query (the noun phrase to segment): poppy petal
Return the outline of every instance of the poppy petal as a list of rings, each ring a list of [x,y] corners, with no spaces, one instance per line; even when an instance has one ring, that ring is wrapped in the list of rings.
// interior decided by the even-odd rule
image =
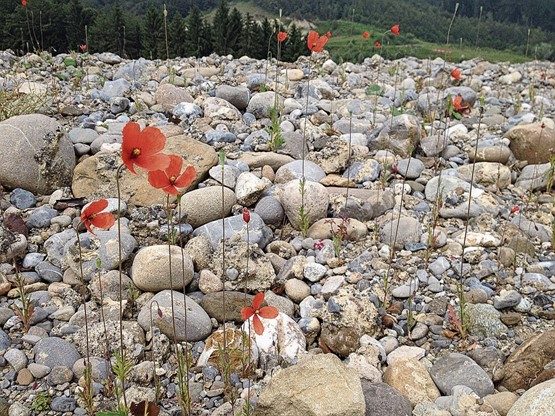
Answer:
[[[165,148],[166,138],[162,132],[158,128],[150,126],[145,128],[141,133],[141,136],[143,140],[141,143],[143,146],[143,155],[151,155],[159,152]]]
[[[246,321],[248,319],[252,316],[254,315],[255,311],[252,307],[250,307],[246,306],[248,307],[243,307],[241,310],[241,315],[242,319]]]
[[[262,323],[259,317],[255,314],[252,319],[252,323],[256,334],[258,335],[262,335],[264,331],[264,328]]]
[[[279,312],[277,308],[272,306],[265,306],[260,309],[258,315],[263,318],[268,319],[272,319],[276,318],[279,314]]]
[[[165,172],[161,170],[156,170],[148,172],[147,180],[154,188],[159,189],[166,187],[170,185],[169,180]]]
[[[81,221],[85,221],[89,216],[96,214],[102,211],[107,208],[109,202],[105,199],[102,199],[94,201],[88,205],[86,209],[84,209],[81,215]]]
[[[84,224],[86,228],[91,234],[96,235],[93,231],[91,227],[91,224],[89,220],[86,220],[85,219]]]
[[[108,229],[114,224],[115,220],[113,214],[108,212],[104,213],[96,214],[90,221],[91,224],[98,228],[104,229]]]
[[[314,49],[315,52],[321,52],[328,41],[329,38],[326,36],[321,36],[318,40]]]
[[[192,183],[196,176],[196,171],[194,167],[192,166],[187,166],[187,167],[184,172],[180,175],[174,183],[174,186],[179,188],[183,188],[187,187]]]
[[[158,153],[156,154],[142,155],[134,160],[134,163],[138,166],[148,171],[159,170],[165,170],[168,166],[170,162],[169,156],[165,154]]]
[[[307,45],[309,49],[309,50],[313,50],[314,46],[316,43],[319,37],[318,33],[314,31],[309,32],[309,33],[307,37]]]
[[[253,300],[252,307],[255,311],[259,310],[261,307],[264,300],[264,294],[265,293],[261,292],[257,294],[256,294]]]
[[[122,160],[124,164],[131,172],[135,174],[133,158],[131,156],[133,152],[133,149],[139,147],[140,141],[140,126],[138,123],[130,122],[124,126],[123,131],[122,146],[121,153]]]
[[[166,187],[165,187],[162,189],[165,193],[173,195],[178,195],[180,192],[175,186],[171,185]]]
[[[167,174],[168,178],[172,176],[176,177],[180,175],[182,166],[183,164],[183,159],[179,156],[172,154],[173,155],[169,155],[169,157],[170,161],[168,166],[165,170],[166,174]]]

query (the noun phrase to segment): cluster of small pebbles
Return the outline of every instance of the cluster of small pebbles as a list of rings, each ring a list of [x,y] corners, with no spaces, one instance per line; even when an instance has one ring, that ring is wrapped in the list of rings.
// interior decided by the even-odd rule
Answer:
[[[87,356],[91,362],[95,410],[116,408],[111,365],[121,347],[132,366],[125,385],[126,403],[158,400],[162,415],[182,414],[176,396],[179,390],[176,344],[190,351],[188,380],[192,415],[238,415],[249,398],[258,415],[489,416],[552,416],[555,399],[555,256],[554,250],[555,202],[551,189],[555,166],[555,68],[548,62],[492,63],[477,59],[457,64],[463,80],[450,77],[454,65],[440,58],[387,61],[376,55],[359,64],[333,62],[325,52],[290,63],[218,56],[161,61],[127,60],[111,53],[55,56],[30,54],[22,57],[0,51],[0,88],[18,93],[11,109],[33,104],[34,113],[12,116],[0,124],[0,415],[26,416],[43,410],[44,414],[87,415],[82,393]],[[197,170],[195,179],[178,202],[150,186],[143,171],[120,170],[122,130],[129,121],[159,128],[167,138],[165,152],[179,155]],[[107,210],[120,218],[111,229],[88,232],[79,221],[85,204],[100,198],[109,200]],[[279,312],[277,319],[263,319],[264,333],[256,336],[240,313],[260,291]],[[446,110],[446,101],[460,95],[468,110],[458,119]],[[32,307],[26,323],[18,283],[28,295]],[[278,130],[270,108],[278,105]],[[243,206],[251,211],[249,223],[242,218]],[[301,205],[307,228],[300,230]],[[243,334],[252,335],[250,349]],[[284,142],[275,148],[278,133]]]

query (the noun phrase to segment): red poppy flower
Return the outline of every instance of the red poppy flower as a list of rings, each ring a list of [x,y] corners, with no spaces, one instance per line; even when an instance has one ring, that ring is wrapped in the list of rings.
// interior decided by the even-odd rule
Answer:
[[[365,32],[362,33],[362,37],[365,39],[367,39],[371,36],[370,35],[369,33],[365,31]]]
[[[148,181],[155,189],[161,189],[168,194],[177,195],[181,192],[176,188],[184,188],[190,185],[196,176],[196,172],[194,166],[188,166],[182,174],[181,171],[183,163],[183,159],[179,156],[175,155],[169,155],[170,161],[168,167],[163,170],[150,171],[148,174]]]
[[[286,40],[288,36],[289,35],[285,32],[282,31],[277,34],[277,40],[280,42],[282,42]]]
[[[331,38],[332,34],[329,30],[324,36],[326,36],[328,39]]]
[[[380,48],[381,47],[381,43],[378,41],[376,41],[374,45],[376,48]]]
[[[511,214],[513,214],[519,211],[520,209],[520,207],[518,206],[514,206],[511,210]]]
[[[107,212],[100,212],[107,208],[109,202],[105,199],[101,199],[91,203],[87,208],[82,211],[81,215],[80,220],[91,234],[95,234],[91,228],[91,224],[98,228],[107,229],[111,227],[115,223],[114,217],[111,213]]]
[[[452,105],[454,109],[458,112],[461,112],[468,108],[467,106],[463,106],[462,103],[462,97],[459,93],[453,100],[452,98]]]
[[[165,147],[166,138],[158,128],[152,127],[147,127],[141,132],[139,123],[130,122],[123,128],[122,160],[125,165],[132,173],[136,174],[134,167],[136,165],[148,171],[167,169],[170,162],[169,155],[158,153]]]
[[[458,68],[454,68],[451,72],[451,76],[455,79],[457,80],[461,80],[461,73],[459,69]]]
[[[321,52],[323,49],[328,40],[329,39],[327,35],[319,36],[318,32],[312,31],[308,34],[307,39],[307,43],[309,50],[313,51],[314,52]]]
[[[242,211],[243,221],[247,223],[251,222],[250,221],[250,213],[249,211],[245,206]]]
[[[23,7],[26,7],[27,5],[27,1],[26,0],[22,0],[21,3]]]
[[[392,26],[390,30],[394,35],[399,35],[400,31],[400,26],[401,25],[397,24],[393,26]]]
[[[85,44],[79,46],[80,49],[83,53],[87,51],[87,45]]]
[[[264,293],[261,292],[256,295],[253,300],[252,307],[246,307],[242,308],[241,313],[242,319],[246,321],[247,320],[252,317],[252,321],[255,332],[258,335],[262,335],[264,331],[264,328],[260,318],[269,319],[275,318],[279,315],[279,311],[274,306],[269,306],[261,307],[263,303],[264,299]]]

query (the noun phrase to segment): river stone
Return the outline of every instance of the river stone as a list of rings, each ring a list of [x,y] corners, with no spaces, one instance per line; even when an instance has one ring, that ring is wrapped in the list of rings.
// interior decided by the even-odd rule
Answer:
[[[35,355],[35,362],[38,364],[45,365],[51,368],[58,366],[63,366],[69,369],[72,369],[75,363],[81,356],[75,347],[70,343],[62,338],[54,337],[49,337],[47,338],[43,338],[35,344],[33,351]]]
[[[363,379],[361,381],[366,404],[366,416],[410,416],[412,413],[412,406],[409,400],[403,396],[395,389],[384,383],[372,383]]]
[[[39,114],[31,114],[12,117],[0,123],[0,146],[3,150],[0,154],[0,183],[11,188],[22,188],[36,194],[49,194],[61,187],[70,186],[75,165],[75,156],[72,144],[58,122],[52,118]]]
[[[549,162],[544,164],[534,165],[528,165],[523,168],[519,176],[516,181],[515,186],[527,191],[531,190],[534,191],[544,189],[546,188],[547,184],[548,177],[551,166]]]
[[[240,110],[245,110],[249,102],[250,97],[250,93],[248,88],[240,86],[221,85],[217,88],[216,93],[216,97],[221,98],[229,102],[235,107]]]
[[[250,100],[246,111],[254,115],[258,119],[262,118],[269,117],[269,109],[275,107],[275,101],[277,98],[277,107],[281,109],[284,100],[282,96],[271,91],[261,92],[253,95]]]
[[[367,235],[367,228],[365,224],[355,219],[349,218],[324,218],[315,222],[308,230],[307,236],[316,240],[321,239],[332,239],[333,235],[337,235],[340,234],[339,227],[346,226],[346,235],[343,237],[344,241],[359,241]]]
[[[416,148],[422,136],[421,131],[421,125],[416,116],[405,114],[394,117],[386,123],[377,138],[376,142],[373,147],[386,148],[403,157],[408,157]]]
[[[299,215],[301,206],[304,202],[304,211],[307,217],[308,227],[320,219],[327,217],[327,211],[329,200],[328,192],[324,186],[318,183],[309,181],[305,181],[304,188],[304,201],[301,195],[300,188],[300,180],[293,180],[283,185],[279,191],[279,198],[284,209],[287,217],[295,229],[301,229],[301,219]]]
[[[392,387],[410,401],[413,407],[422,402],[434,402],[437,398],[441,396],[440,392],[434,383],[424,364],[415,359],[403,359],[397,360],[387,367],[384,373],[383,379],[385,383]]]
[[[276,172],[275,181],[276,184],[289,182],[289,181],[302,178],[303,164],[302,160],[297,160],[285,164],[278,168]],[[304,176],[308,182],[309,181],[320,182],[326,175],[325,171],[316,163],[312,161],[306,160],[304,162]]]
[[[117,189],[115,177],[116,167],[122,164],[120,156],[112,153],[102,151],[80,162],[75,168],[72,189],[74,196],[78,198],[83,197],[89,199],[110,198],[117,194]],[[160,130],[168,137],[164,153],[181,155],[184,159],[184,166],[192,165],[196,172],[195,178],[189,187],[181,190],[193,189],[206,177],[210,168],[218,163],[218,157],[213,147],[187,136],[183,135],[169,127],[163,126]],[[166,204],[167,194],[161,190],[155,189],[151,186],[143,175],[135,175],[124,168],[120,179],[120,183],[122,200],[131,205],[140,206],[150,206],[154,204]]]
[[[472,335],[482,336],[486,338],[497,337],[507,333],[508,329],[500,320],[500,312],[496,310],[493,305],[485,304],[472,304],[467,304],[465,313],[467,322],[468,330]]]
[[[465,355],[457,353],[450,353],[450,354],[440,357],[434,364],[429,371],[432,378],[435,383],[444,395],[448,396],[453,394],[453,388],[458,385],[466,386],[470,388],[480,397],[494,393],[494,386],[492,381],[486,372],[473,360]]]
[[[505,134],[505,138],[510,139],[510,148],[517,160],[525,160],[530,164],[540,164],[549,162],[550,153],[550,149],[555,148],[555,130],[546,126],[543,129],[541,123],[532,123],[514,126]]]
[[[226,100],[221,98],[215,97],[207,97],[203,104],[203,109],[205,117],[207,117],[215,121],[236,121],[241,120],[242,116],[240,111],[236,107]]]
[[[185,301],[183,293],[173,291],[173,309],[176,331],[176,338],[178,342],[184,341],[193,342],[205,339],[211,333],[212,325],[209,315],[192,299],[187,296]],[[170,290],[164,290],[155,295],[148,303],[143,306],[138,316],[137,321],[142,328],[146,331],[150,330],[151,323],[150,319],[152,307],[152,313],[153,325],[159,328],[162,333],[166,335],[169,339],[173,339],[172,307]],[[185,302],[187,309],[185,326]],[[156,310],[156,301],[158,305],[160,313]],[[154,301],[154,307],[151,306]]]
[[[310,416],[332,415],[337,416],[364,416],[366,411],[364,396],[360,380],[356,371],[345,366],[338,358],[331,354],[321,354],[308,357],[292,367],[286,368],[274,375],[260,394],[256,410],[258,416],[293,416],[297,415]],[[289,393],[284,395],[284,390]]]
[[[527,391],[516,401],[507,414],[507,416],[519,416],[523,415],[532,416],[549,416],[553,415],[553,405],[555,402],[555,379],[550,379],[531,388]]]
[[[224,292],[217,292],[207,293],[202,299],[200,303],[203,309],[207,312],[209,316],[215,319],[219,322],[229,321],[240,323],[244,322],[241,316],[241,309],[247,306],[251,306],[254,296],[238,291],[225,291],[225,303],[224,300]],[[225,304],[225,313],[224,310],[224,302]]]
[[[222,212],[222,193],[223,195],[223,212],[225,216],[229,215],[232,207],[237,201],[235,193],[230,189],[226,187],[212,186],[193,190],[183,195],[181,202],[182,219],[187,221],[193,228],[197,228],[201,226],[221,218]]]
[[[134,284],[140,289],[144,291],[158,292],[165,289],[181,289],[190,283],[193,277],[194,270],[192,261],[187,253],[178,246],[172,245],[170,250],[167,245],[154,245],[141,248],[136,255],[133,261],[130,274]],[[170,256],[171,258],[171,273],[170,270]]]
[[[527,389],[534,384],[535,380],[539,379],[543,373],[548,372],[545,368],[547,364],[555,360],[555,350],[552,345],[555,345],[555,329],[549,329],[543,333],[535,335],[516,348],[516,349],[507,359],[504,364],[505,373],[505,377],[501,385],[510,391],[515,391],[519,389]]]
[[[401,217],[401,218],[386,222],[380,229],[380,238],[383,243],[390,245],[395,244],[395,248],[399,249],[403,248],[406,244],[419,242],[422,232],[420,223],[417,219],[410,217]]]
[[[188,93],[186,89],[172,85],[172,84],[167,83],[159,86],[155,93],[155,98],[157,103],[161,105],[164,111],[168,112],[172,110],[176,105],[182,102],[186,102],[191,103],[194,101],[190,94]]]
[[[477,162],[470,165],[464,165],[457,168],[457,172],[458,176],[466,181],[470,182],[472,175],[474,175],[474,182],[480,185],[485,186],[493,185],[499,189],[503,189],[511,184],[511,171],[508,167],[501,164],[502,163],[484,162]]]

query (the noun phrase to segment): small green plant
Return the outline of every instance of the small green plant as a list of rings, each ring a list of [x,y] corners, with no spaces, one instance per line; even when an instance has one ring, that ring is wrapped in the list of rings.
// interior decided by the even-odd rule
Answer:
[[[23,324],[23,330],[25,333],[28,332],[31,324],[32,317],[34,313],[34,307],[31,301],[31,298],[25,287],[25,281],[23,277],[18,273],[15,280],[16,287],[19,294],[19,301],[21,306],[15,303],[13,305],[15,314],[20,318]]]
[[[22,94],[17,91],[2,89],[0,89],[0,122],[13,116],[38,113],[44,108],[45,108],[49,98],[47,94],[42,93]]]
[[[191,398],[189,390],[188,371],[190,359],[190,352],[186,344],[184,352],[181,348],[177,354],[178,369],[177,370],[177,390],[176,395],[179,407],[184,415],[190,415],[191,411]]]
[[[550,156],[549,162],[550,164],[547,174],[547,182],[546,189],[548,193],[551,193],[552,188],[554,183],[555,183],[555,148],[549,148]]]
[[[284,140],[281,131],[280,121],[278,111],[274,106],[269,109],[270,121],[271,119],[271,125],[267,127],[267,130],[270,135],[270,147],[273,152],[277,152],[281,147],[284,143]]]
[[[306,180],[304,177],[300,179],[299,185],[299,189],[301,196],[301,204],[299,208],[298,217],[298,221],[297,225],[303,237],[306,237],[310,224],[309,212],[305,209],[304,199],[306,191]]]
[[[114,355],[115,360],[112,366],[112,370],[116,376],[116,382],[114,386],[114,391],[117,402],[117,412],[121,414],[127,415],[128,411],[128,406],[125,394],[125,383],[128,378],[134,363],[126,357],[125,352],[122,356],[119,352],[115,352]]]
[[[341,249],[343,242],[347,237],[348,231],[347,227],[351,218],[343,217],[342,216],[341,221],[338,225],[334,219],[329,219],[324,222],[329,225],[334,249],[335,256],[339,258]]]
[[[36,411],[39,412],[45,412],[50,410],[50,406],[52,399],[48,392],[38,392],[35,397],[32,403],[31,408],[31,409]]]
[[[84,387],[77,393],[83,402],[85,410],[87,411],[87,415],[91,416],[94,415],[94,406],[93,399],[94,393],[92,373],[92,366],[90,360],[87,359],[87,362],[84,371],[83,375],[84,383]]]

